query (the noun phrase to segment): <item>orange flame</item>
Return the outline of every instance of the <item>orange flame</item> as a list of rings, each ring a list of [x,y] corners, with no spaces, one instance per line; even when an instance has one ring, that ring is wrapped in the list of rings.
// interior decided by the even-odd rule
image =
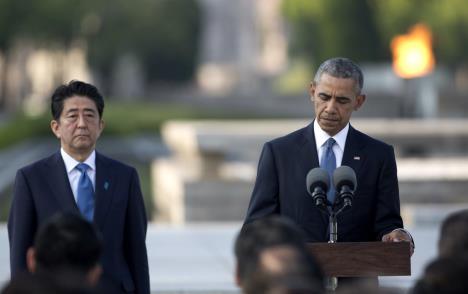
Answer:
[[[423,24],[417,24],[410,29],[408,34],[394,37],[391,43],[391,47],[393,55],[393,68],[397,75],[403,78],[414,78],[423,76],[431,72],[435,66],[435,58],[432,49],[432,37],[429,28]]]

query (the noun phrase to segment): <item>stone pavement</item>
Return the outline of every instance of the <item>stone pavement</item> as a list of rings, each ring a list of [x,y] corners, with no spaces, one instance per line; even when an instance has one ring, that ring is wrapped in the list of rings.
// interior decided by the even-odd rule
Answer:
[[[158,225],[151,225],[148,231],[147,243],[149,255],[151,289],[156,293],[239,293],[234,283],[234,268],[233,243],[241,224],[237,223],[223,224],[207,223],[205,224],[196,224],[177,227]]]
[[[182,226],[172,226],[157,224],[151,224],[148,229],[147,242],[150,270],[151,288],[153,293],[181,294],[196,293],[205,293],[209,294],[220,293],[239,293],[233,279],[235,265],[233,253],[233,242],[240,227],[241,223],[202,223]],[[438,224],[433,224],[429,226],[417,226],[408,228],[412,233],[416,243],[416,251],[412,259],[412,277],[391,277],[381,278],[382,285],[408,289],[421,274],[427,262],[431,260],[436,254],[436,244],[438,236]],[[6,224],[1,224],[0,229],[0,284],[4,284],[9,278],[9,269],[8,242]]]

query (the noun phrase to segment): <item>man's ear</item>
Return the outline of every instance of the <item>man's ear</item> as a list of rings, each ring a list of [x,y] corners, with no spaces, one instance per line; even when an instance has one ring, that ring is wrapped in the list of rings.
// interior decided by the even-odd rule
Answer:
[[[355,104],[354,109],[355,111],[359,109],[364,103],[366,99],[366,95],[362,94],[361,94],[356,97],[356,106]]]
[[[36,270],[36,253],[34,247],[30,247],[27,251],[26,257],[26,261],[28,270],[30,273],[34,273]]]
[[[52,131],[59,140],[61,136],[60,133],[59,122],[55,120],[52,120],[50,124],[51,129]]]
[[[316,89],[316,84],[313,80],[310,84],[309,89],[310,100],[313,102],[314,101],[314,97]]]
[[[97,264],[95,266],[88,271],[86,278],[90,286],[94,286],[97,285],[102,273],[102,269],[101,265]]]
[[[98,138],[99,138],[101,134],[104,129],[105,125],[105,123],[103,119],[100,119],[99,124],[99,129]]]

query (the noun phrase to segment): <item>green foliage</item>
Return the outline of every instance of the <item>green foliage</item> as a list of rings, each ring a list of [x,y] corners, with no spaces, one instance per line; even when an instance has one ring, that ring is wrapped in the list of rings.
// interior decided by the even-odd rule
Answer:
[[[140,0],[136,1],[114,0],[110,5],[109,1],[101,0],[93,12],[95,17],[99,20],[99,24],[94,32],[89,35],[90,45],[89,50],[91,63],[107,76],[111,74],[113,64],[119,56],[127,54],[134,54],[143,65],[147,76],[151,80],[187,80],[192,77],[196,61],[200,26],[200,18],[198,6],[194,0]]]
[[[433,43],[437,61],[451,66],[455,66],[468,63],[468,54],[464,51],[468,44],[468,11],[465,0],[447,0],[443,1],[433,0],[415,0],[411,1],[399,0],[386,1],[382,0],[374,0],[376,17],[380,20],[379,25],[379,29],[382,34],[385,43],[390,44],[391,39],[398,34],[404,34],[412,26],[418,23],[423,23],[429,26],[433,33]]]
[[[359,61],[373,61],[381,59],[385,56],[380,47],[380,37],[377,32],[375,22],[372,15],[371,5],[365,0],[346,1],[336,0],[284,0],[283,9],[286,17],[291,25],[293,32],[293,49],[296,54],[306,56],[315,66],[324,60],[336,56],[346,56]]]
[[[1,149],[28,138],[43,136],[48,135],[52,135],[50,128],[50,118],[45,114],[39,117],[29,117],[22,114],[18,114],[14,118],[4,125],[0,126],[0,149]]]
[[[84,1],[74,0],[63,1],[61,0],[43,0],[39,1],[23,0],[0,0],[0,48],[7,49],[15,40],[24,38],[31,39],[43,43],[52,41],[66,45],[75,37],[79,35],[80,31],[80,19],[84,12]]]
[[[293,60],[287,72],[276,79],[273,86],[276,91],[286,95],[295,94],[307,91],[308,85],[313,78],[313,74],[309,66],[307,66],[307,62],[302,59],[297,60]]]
[[[89,51],[89,59],[91,66],[105,78],[111,74],[114,66],[119,57],[128,54],[134,55],[140,62],[149,80],[182,81],[191,79],[196,62],[200,27],[200,11],[196,0],[136,0],[132,1],[120,0],[43,0],[39,1],[25,0],[0,0],[0,51],[7,51],[17,39],[33,40],[37,44],[48,46],[52,44],[66,47],[76,40],[85,40]]]
[[[105,129],[103,135],[126,135],[139,132],[159,132],[161,125],[166,121],[170,119],[189,119],[193,118],[206,117],[212,114],[184,106],[155,103],[143,103],[139,104],[131,103],[114,103],[107,106],[104,113]]]
[[[333,56],[347,56],[359,62],[388,60],[391,56],[390,45],[392,38],[399,34],[407,33],[409,28],[418,23],[424,23],[430,27],[433,32],[434,48],[437,62],[454,66],[468,63],[468,55],[464,50],[468,45],[468,11],[465,0],[447,0],[443,1],[435,0],[356,0],[352,1],[332,0],[283,0],[283,12],[291,27],[293,54],[306,57],[311,63],[316,65],[326,59]]]

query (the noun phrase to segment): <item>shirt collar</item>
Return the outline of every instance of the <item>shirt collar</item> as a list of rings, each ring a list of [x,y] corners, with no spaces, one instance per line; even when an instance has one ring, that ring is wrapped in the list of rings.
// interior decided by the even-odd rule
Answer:
[[[67,173],[70,173],[80,162],[75,159],[68,154],[62,147],[60,150],[62,158],[63,158],[65,165]],[[95,170],[95,150],[93,150],[91,154],[89,156],[84,162],[85,163],[92,169],[90,170]]]
[[[325,143],[331,136],[321,129],[316,119],[314,121],[314,133],[317,147],[322,147]],[[346,140],[349,129],[349,121],[344,128],[334,136],[332,137],[335,139],[336,143],[341,150],[344,151]]]

